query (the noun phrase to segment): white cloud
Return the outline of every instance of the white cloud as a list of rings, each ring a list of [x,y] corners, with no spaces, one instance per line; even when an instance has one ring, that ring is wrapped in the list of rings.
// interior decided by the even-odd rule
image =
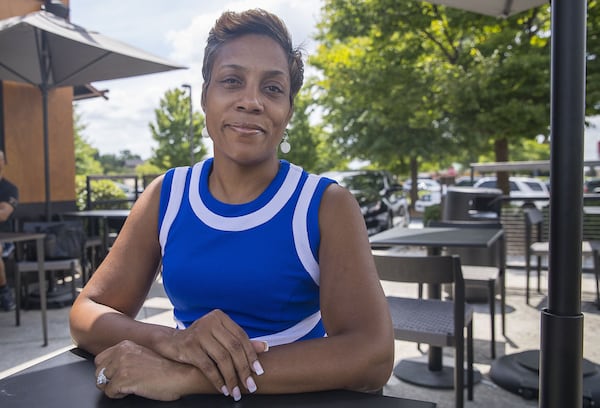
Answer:
[[[283,19],[292,35],[294,43],[310,53],[314,50],[313,36],[322,0],[268,0],[211,2],[192,0],[181,0],[166,2],[162,0],[105,0],[98,2],[71,0],[71,22],[101,33],[188,67],[188,69],[118,80],[93,83],[98,89],[108,89],[109,101],[99,98],[77,102],[77,108],[87,126],[84,134],[94,147],[98,148],[102,154],[111,153],[115,154],[126,149],[138,154],[144,159],[150,157],[154,144],[148,124],[154,121],[154,109],[158,108],[160,99],[167,90],[179,87],[184,83],[191,83],[194,111],[200,107],[201,69],[204,45],[210,28],[221,13],[226,10],[237,11],[259,7],[275,13]]]

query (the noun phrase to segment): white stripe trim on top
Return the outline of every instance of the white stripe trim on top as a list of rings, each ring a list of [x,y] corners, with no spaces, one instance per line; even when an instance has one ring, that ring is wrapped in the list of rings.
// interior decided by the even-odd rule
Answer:
[[[296,251],[302,264],[317,285],[319,285],[320,279],[320,269],[318,263],[311,250],[308,233],[308,226],[307,222],[308,216],[308,210],[310,203],[318,184],[320,177],[314,175],[310,175],[303,187],[294,212],[292,226],[293,224],[293,234]]]
[[[321,313],[318,311],[315,313],[289,328],[280,332],[268,335],[253,338],[250,340],[266,341],[270,347],[279,345],[292,343],[308,334],[319,322],[321,318]]]
[[[302,169],[296,165],[291,165],[282,186],[267,204],[254,212],[242,216],[232,217],[227,217],[216,214],[206,207],[200,196],[200,175],[204,162],[196,164],[193,168],[190,183],[189,199],[191,207],[198,218],[208,226],[214,229],[224,231],[244,231],[259,226],[273,218],[286,204],[294,192],[300,180],[302,173]]]
[[[164,255],[164,247],[166,243],[169,230],[173,222],[176,217],[180,207],[185,187],[185,183],[186,177],[189,167],[180,167],[175,168],[171,184],[171,189],[169,199],[159,234],[159,240],[161,247],[162,255]]]

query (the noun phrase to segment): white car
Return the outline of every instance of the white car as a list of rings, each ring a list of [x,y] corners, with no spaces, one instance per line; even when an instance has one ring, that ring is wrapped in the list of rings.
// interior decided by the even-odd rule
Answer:
[[[418,191],[422,191],[441,192],[441,185],[437,180],[420,178],[417,181],[417,185]],[[411,191],[412,182],[413,181],[409,180],[404,183],[403,187],[404,191],[408,193]]]
[[[522,198],[525,200],[511,200],[510,204],[521,207],[530,205],[534,205],[540,209],[548,205],[550,193],[546,185],[541,179],[526,177],[509,177],[510,197],[513,198]],[[487,188],[497,188],[496,181],[496,177],[483,177],[474,184],[474,187]]]
[[[441,191],[432,191],[421,196],[415,203],[415,208],[414,208],[416,212],[425,213],[426,208],[434,205],[441,204]]]

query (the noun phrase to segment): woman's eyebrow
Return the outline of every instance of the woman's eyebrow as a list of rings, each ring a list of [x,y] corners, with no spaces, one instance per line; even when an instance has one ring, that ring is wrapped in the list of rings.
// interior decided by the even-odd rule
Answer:
[[[235,70],[246,71],[249,69],[245,67],[237,64],[225,64],[217,68],[220,69],[228,69]],[[273,70],[269,70],[265,72],[265,76],[271,77],[280,76],[284,76],[285,78],[286,72],[284,71],[275,69]]]

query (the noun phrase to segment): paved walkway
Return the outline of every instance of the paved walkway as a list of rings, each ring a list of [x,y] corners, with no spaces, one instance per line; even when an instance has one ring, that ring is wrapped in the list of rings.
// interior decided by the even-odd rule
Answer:
[[[16,328],[14,324],[14,312],[0,314],[0,379],[53,354],[72,346],[68,326],[69,307],[48,311],[49,333],[49,346],[42,347],[41,319],[39,311],[27,310],[22,312],[22,325]],[[506,338],[501,337],[499,303],[497,307],[497,352],[498,356],[539,348],[540,312],[547,302],[544,294],[533,294],[530,307],[524,304],[524,270],[507,270],[507,334]],[[526,400],[497,386],[489,380],[488,374],[491,362],[489,353],[490,327],[488,310],[486,304],[476,304],[475,309],[475,361],[477,369],[483,374],[483,381],[475,386],[475,398],[473,402],[467,402],[465,407],[537,407],[537,401]],[[600,312],[593,303],[595,296],[595,283],[592,274],[584,274],[582,282],[582,307],[584,314],[584,358],[600,365]],[[453,407],[453,390],[437,390],[410,385],[392,376],[384,389],[385,394],[437,402],[439,408]],[[172,326],[171,307],[163,292],[161,284],[156,282],[138,318]],[[396,341],[396,360],[423,355],[414,343]],[[416,288],[389,282],[383,282],[386,294],[416,293]],[[444,349],[444,355],[451,360],[453,349]],[[541,288],[547,288],[544,281]]]

